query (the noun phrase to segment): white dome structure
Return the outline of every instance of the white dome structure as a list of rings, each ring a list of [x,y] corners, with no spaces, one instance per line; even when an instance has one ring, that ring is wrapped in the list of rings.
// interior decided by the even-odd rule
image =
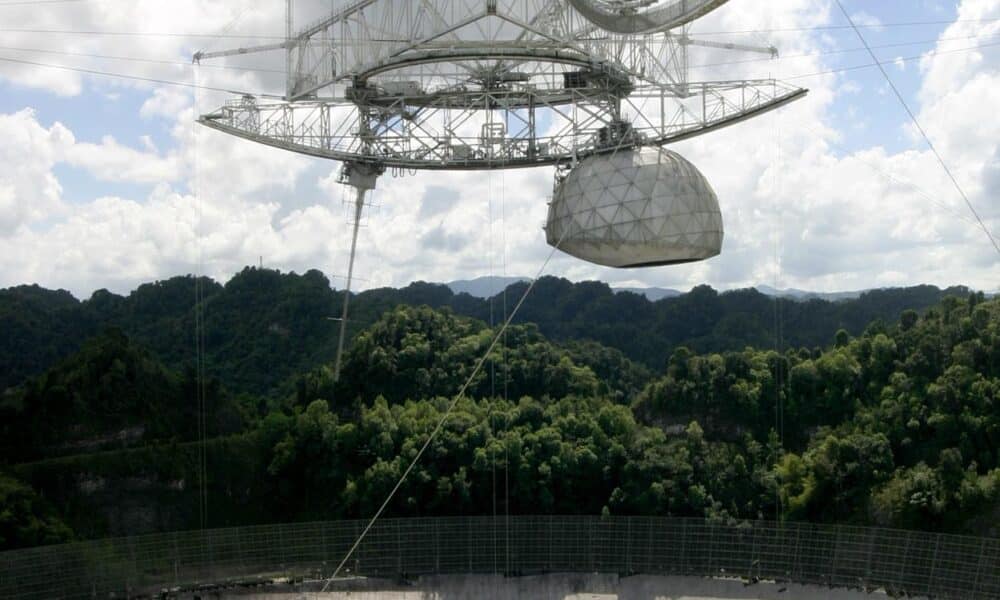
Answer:
[[[621,268],[669,265],[703,260],[720,254],[724,233],[721,213],[716,195],[705,178],[694,165],[676,153],[659,147],[645,147],[603,155],[593,155],[583,160],[555,188],[545,229],[548,243],[571,255],[596,264]]]

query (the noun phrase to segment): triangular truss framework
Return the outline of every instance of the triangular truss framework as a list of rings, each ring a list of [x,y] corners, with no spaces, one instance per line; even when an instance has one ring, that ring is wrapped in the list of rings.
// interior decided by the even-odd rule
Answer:
[[[717,43],[694,41],[685,30],[686,22],[725,3],[721,0],[668,0],[646,15],[624,2],[628,10],[617,16],[608,11],[615,3],[584,0],[343,0],[334,3],[330,14],[298,31],[280,44],[195,55],[199,59],[277,49],[287,52],[287,90],[282,102],[243,97],[200,119],[205,125],[261,143],[319,157],[413,169],[483,169],[558,164],[625,147],[661,145],[717,129],[773,109],[806,94],[804,90],[773,80],[691,82],[688,78],[689,47]],[[774,49],[727,45],[723,47],[774,53]]]
[[[607,157],[593,156],[584,160],[557,185],[549,210],[546,232],[547,242],[570,254],[595,263],[615,267],[633,267],[670,264],[707,259],[720,253],[723,236],[723,222],[716,195],[702,174],[689,162],[678,154],[664,149],[647,148],[636,151],[623,151]]]

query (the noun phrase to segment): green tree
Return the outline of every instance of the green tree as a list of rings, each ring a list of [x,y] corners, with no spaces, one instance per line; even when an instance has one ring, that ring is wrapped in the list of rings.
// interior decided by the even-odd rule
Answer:
[[[0,473],[0,550],[4,550],[65,542],[74,538],[73,532],[56,514],[50,504],[45,501],[29,486],[7,475]]]

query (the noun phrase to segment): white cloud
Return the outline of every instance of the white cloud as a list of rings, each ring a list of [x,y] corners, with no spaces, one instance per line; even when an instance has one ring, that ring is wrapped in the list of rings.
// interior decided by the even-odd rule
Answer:
[[[109,121],[107,138],[82,143],[63,125],[42,126],[29,110],[0,116],[0,134],[18,141],[0,150],[0,286],[33,281],[86,294],[100,286],[125,292],[140,281],[195,271],[202,256],[208,273],[221,279],[263,256],[265,265],[299,271],[316,267],[331,275],[345,274],[351,232],[334,175],[340,166],[255,144],[196,126],[195,117],[222,104],[226,95],[138,83],[80,79],[77,73],[0,69],[0,77],[57,94],[81,94],[80,103],[133,87],[148,95],[136,115],[122,115],[148,128],[169,124],[169,144],[123,135]],[[826,75],[809,79],[810,96],[777,112],[676,146],[706,173],[719,195],[728,234],[721,257],[681,267],[622,271],[597,267],[557,253],[547,272],[567,277],[685,288],[705,281],[721,288],[770,283],[825,291],[926,282],[996,288],[1000,266],[931,154],[914,140],[914,150],[892,154],[878,147],[845,155],[833,148],[854,132],[830,129],[831,113],[864,115],[871,93],[848,76]],[[364,287],[405,284],[414,279],[446,281],[490,272],[532,276],[550,252],[541,229],[553,176],[549,168],[505,172],[425,172],[399,179],[383,176],[372,198],[382,209],[368,218],[360,236],[357,272]],[[1000,123],[990,112],[1000,101],[1000,49],[925,56],[919,68],[923,81],[916,107],[926,128],[994,229],[1000,208],[992,199],[1000,185]],[[216,31],[242,14],[236,30],[274,35],[282,22],[280,3],[224,2],[86,2],[69,10],[24,12],[38,27],[135,31]],[[730,3],[699,24],[696,30],[767,29],[785,55],[808,55],[791,61],[759,62],[692,71],[693,79],[737,78],[825,71],[830,67],[818,53],[834,42],[807,28],[831,23],[831,3],[808,0],[783,0],[765,3]],[[150,63],[100,63],[102,68],[233,89],[280,89],[280,75],[204,67],[195,74],[187,67]],[[224,47],[230,39],[143,37],[140,54],[133,39],[73,38],[64,46],[71,51],[187,60],[194,49]],[[106,197],[67,207],[54,168],[64,162],[87,170],[95,179],[155,185],[145,198]],[[940,36],[997,35],[1000,22],[966,23],[966,19],[1000,18],[1000,2],[963,0],[957,22]],[[693,47],[693,64],[731,62],[731,52]],[[255,55],[269,67],[281,67],[279,56]],[[211,65],[255,64],[244,57]],[[929,198],[898,181],[914,182]]]
[[[179,157],[171,155],[161,157],[154,148],[150,148],[151,143],[148,137],[139,139],[146,149],[144,151],[122,145],[111,136],[105,136],[100,144],[86,143],[77,143],[67,148],[65,158],[69,164],[86,169],[97,179],[103,181],[143,183],[156,183],[174,181],[180,177]]]
[[[860,93],[862,89],[860,85],[856,82],[851,80],[846,81],[842,82],[838,89],[838,94],[845,95],[856,95]]]
[[[247,62],[239,58],[214,60],[211,65],[196,70],[190,63],[193,53],[200,49],[216,49],[256,43],[253,38],[213,38],[213,34],[224,32],[228,26],[238,24],[240,35],[262,35],[269,41],[282,33],[284,3],[261,3],[250,0],[176,0],[169,2],[142,0],[123,2],[116,0],[93,0],[49,7],[13,6],[4,8],[5,21],[13,31],[0,32],[0,45],[14,50],[4,51],[8,58],[36,63],[32,65],[0,61],[0,77],[22,87],[47,91],[63,96],[77,96],[88,93],[84,84],[109,96],[124,87],[150,91],[156,86],[145,81],[87,76],[72,69],[78,68],[213,87],[233,89],[276,91],[281,84],[281,76],[257,71],[225,69]],[[110,35],[55,33],[60,31],[101,31]],[[280,65],[280,52],[268,58],[271,68]],[[38,63],[66,66],[71,69],[44,67]]]
[[[162,117],[171,121],[191,106],[191,94],[187,91],[172,87],[161,87],[154,90],[151,96],[145,100],[140,109],[140,115],[144,118]]]
[[[57,217],[65,213],[66,208],[62,201],[62,188],[52,169],[74,142],[73,134],[58,122],[47,129],[38,123],[32,110],[26,109],[12,114],[0,115],[0,160],[0,235],[7,234],[29,224]]]
[[[859,11],[851,15],[851,19],[857,26],[871,29],[875,31],[883,31],[884,27],[880,19],[873,15],[864,11]]]

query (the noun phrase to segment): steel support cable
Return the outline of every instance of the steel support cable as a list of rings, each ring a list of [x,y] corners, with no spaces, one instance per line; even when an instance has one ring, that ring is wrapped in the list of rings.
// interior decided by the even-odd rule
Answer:
[[[201,529],[207,528],[207,486],[206,433],[204,381],[204,293],[202,280],[204,273],[203,245],[200,237],[203,223],[203,207],[201,183],[200,152],[200,139],[195,130],[194,157],[195,183],[194,187],[198,226],[197,248],[198,254],[195,281],[195,387],[198,415],[198,467],[199,481],[198,498],[199,524]],[[196,110],[200,104],[200,69],[195,69],[192,74],[193,78],[194,101]],[[191,127],[197,127],[194,122]]]
[[[975,219],[935,197],[915,183],[899,178],[877,166],[873,163],[863,159],[856,154],[852,154],[846,147],[826,137],[824,133],[807,122],[795,121],[796,127],[809,131],[824,143],[829,145],[843,152],[845,156],[850,155],[850,159],[861,163],[890,182],[900,186],[908,187],[922,197],[958,219],[979,229],[978,224]]]
[[[690,65],[688,69],[702,69],[721,66],[726,66],[764,62],[772,63],[778,61],[827,56],[867,51],[864,46],[857,47],[792,54],[763,58],[754,58]],[[986,35],[975,35],[948,37],[940,37],[932,39],[926,39],[875,45],[871,46],[872,49],[887,49],[954,41],[963,41],[973,39],[997,39],[1000,34],[994,33]]]
[[[785,76],[783,81],[791,81],[799,79],[853,71],[865,69],[889,63],[902,62],[907,62],[915,60],[919,60],[926,57],[944,55],[978,50],[1000,46],[1000,42],[983,44],[947,50],[936,50],[927,52],[920,55],[916,55],[895,58],[891,61],[878,61],[864,64],[838,68],[803,74]]]
[[[507,345],[507,333],[505,329],[501,335],[501,359],[503,379],[503,405],[504,409],[503,422],[504,478],[504,575],[510,573],[509,563],[510,549],[509,500],[509,462],[507,416],[509,411]],[[505,210],[506,188],[506,152],[501,157],[501,169],[499,170],[500,186],[501,221],[503,285],[502,299],[503,319],[507,320],[506,281],[506,231]],[[509,130],[510,118],[509,107],[505,112],[505,128]]]
[[[508,389],[509,374],[507,334],[504,330],[501,348],[501,354],[503,369],[504,418],[503,422],[504,440],[503,446],[504,450],[504,519],[505,541],[505,573],[510,573],[510,546],[509,471],[508,414],[510,409]],[[505,206],[506,197],[505,176],[506,171],[501,169],[501,207],[502,269],[504,285],[502,295],[503,319],[507,319],[507,252]]]
[[[509,573],[508,563],[510,538],[509,531],[509,500],[507,487],[508,475],[507,447],[508,443],[506,426],[508,410],[507,380],[508,376],[506,356],[507,352],[507,335],[505,329],[500,335],[501,371],[503,379],[503,443],[505,456],[504,467],[504,574]],[[499,191],[501,210],[501,235],[503,239],[501,251],[505,258],[505,229],[504,208],[506,185],[505,177],[506,169],[506,152],[502,152],[501,157],[501,162],[498,174],[500,180]],[[504,111],[504,128],[509,134],[510,118],[509,108]],[[507,284],[505,278],[502,283],[504,296],[503,313],[503,318],[506,322],[507,317],[505,296]],[[496,294],[491,293],[491,315],[493,311],[492,307]],[[494,509],[494,533],[496,530],[496,513]],[[492,211],[491,213],[491,247],[492,243]],[[506,266],[504,262],[503,272],[506,276]],[[495,392],[491,398],[491,403],[495,397]],[[491,256],[491,272],[493,260]]]
[[[269,98],[282,98],[281,94],[264,94],[227,88],[223,88],[170,80],[78,67],[7,57],[0,57],[0,62],[18,64],[76,72],[98,76],[125,79],[161,85],[165,85],[219,92],[242,96],[246,95]],[[894,60],[906,62],[932,56],[972,51],[993,47],[1000,46],[1000,42],[947,50],[931,51],[918,56],[900,57]],[[866,64],[796,75],[786,76],[783,81],[790,81],[806,78],[852,71],[870,68],[881,63],[866,63]]]
[[[210,51],[217,47],[219,41],[229,34],[238,23],[251,9],[255,7],[254,3],[248,3],[240,9],[234,17],[224,26],[217,31],[212,37],[210,45],[201,51],[205,52]]]
[[[188,67],[193,63],[163,59],[131,57],[12,46],[0,46],[0,50],[18,52],[39,53],[97,59],[181,66]],[[94,75],[116,77],[166,85],[185,87],[193,87],[189,83],[125,74],[13,58],[0,58],[0,61],[82,72]],[[691,69],[698,69],[790,59],[805,58],[867,50],[863,47],[848,49],[791,55],[774,58],[759,58],[692,65]],[[882,49],[944,41],[958,41],[967,39],[996,38],[998,35],[984,35],[947,38],[871,46],[872,49]],[[896,59],[905,62],[929,56],[968,51],[997,46],[999,42],[947,50],[933,50],[917,56],[900,57]],[[208,68],[249,72],[272,73],[284,73],[283,70],[258,67],[245,67],[234,65],[202,65]],[[787,77],[786,80],[790,80],[862,69],[875,65],[865,64]],[[253,95],[268,96],[245,91],[203,86],[204,89],[242,95]]]
[[[795,121],[794,126],[812,132],[816,138],[850,156],[851,160],[857,161],[892,183],[909,188],[914,192],[959,220],[974,227],[978,230],[979,226],[975,219],[940,200],[915,183],[902,179],[880,168],[872,162],[865,160],[856,154],[850,155],[850,151],[845,147],[830,139],[826,138],[824,133],[810,124],[802,121]]]
[[[194,89],[220,92],[237,95],[268,96],[245,91],[202,85],[198,83],[192,83],[125,74],[80,67],[76,67],[5,57],[0,57],[0,62],[18,64],[76,72],[105,77],[118,78],[162,85],[166,85]]]
[[[0,2],[0,7],[29,5],[34,6],[46,4],[61,4],[82,2],[90,0],[12,0],[8,1]]]
[[[190,68],[199,63],[193,63],[189,61],[182,61],[152,58],[148,58],[75,52],[37,48],[29,48],[13,46],[0,46],[0,50],[19,52],[46,54],[106,60],[112,60],[153,64],[158,64]],[[284,70],[253,67],[245,67],[233,65],[200,65],[204,68],[267,73],[284,73]]]
[[[692,32],[693,35],[730,35],[760,33],[783,33],[817,31],[832,31],[852,29],[852,26],[838,25],[819,25],[821,26],[743,30],[721,30],[698,32]],[[946,25],[950,25],[958,23],[988,23],[1000,21],[1000,18],[984,18],[980,19],[927,20],[923,21],[895,22],[866,25],[867,24],[858,25],[857,28],[876,29],[904,27],[912,27]]]
[[[191,32],[151,31],[147,32],[120,30],[87,30],[30,28],[0,28],[0,33],[22,33],[64,35],[81,35],[135,37],[192,37],[218,39],[285,40],[285,36],[265,34],[218,34],[203,32]],[[744,35],[756,33],[778,33],[845,30],[852,27],[844,25],[828,25],[791,28],[781,28],[742,30],[691,31],[692,36],[717,35]],[[858,25],[859,28],[869,28],[878,29],[946,25],[961,23],[991,23],[1000,21],[999,17],[978,19],[936,20],[882,23],[875,25]],[[311,37],[315,41],[330,41],[332,38],[320,37]],[[30,4],[37,4],[39,0],[30,0]]]
[[[190,67],[193,63],[189,60],[183,61],[160,58],[111,55],[15,46],[0,46],[0,50],[68,56],[99,59]],[[798,59],[866,51],[864,47],[854,47],[841,49],[785,55],[772,58],[752,58],[691,65],[689,69],[705,69],[714,67]],[[976,35],[917,40],[887,44],[873,45],[871,49],[885,49],[952,41],[1000,37],[1000,33],[988,35]],[[261,67],[248,67],[233,65],[218,65],[210,64],[203,67],[216,69],[268,73],[286,73],[281,69],[272,69]]]
[[[493,169],[488,174],[488,191],[487,195],[489,220],[489,285],[488,289],[489,297],[489,325],[492,330],[495,326],[495,300],[492,286],[495,282],[494,261],[494,221],[493,210],[494,200]],[[497,537],[496,533],[497,509],[496,460],[494,453],[490,449],[491,481],[492,507],[492,517],[493,573],[497,575]],[[489,432],[491,441],[495,437],[494,424],[494,410],[496,394],[496,367],[495,360],[490,361],[490,393],[488,411]]]
[[[195,141],[196,199],[198,210],[198,273],[195,284],[196,302],[196,381],[199,411],[199,467],[200,475],[199,506],[200,524],[202,529],[207,528],[209,519],[207,446],[208,430],[208,408],[205,357],[206,351],[205,347],[206,333],[204,313],[205,309],[204,272],[204,251],[200,236],[204,221],[202,193],[200,182],[200,166],[199,155],[200,137],[194,132]],[[195,108],[199,113],[202,86],[200,85],[201,75],[200,65],[195,65],[192,73]],[[249,6],[239,12],[235,18],[220,31],[224,32],[232,28],[248,10]]]
[[[775,164],[772,171],[773,179],[772,184],[776,192],[773,196],[774,202],[772,219],[778,222],[774,229],[773,246],[774,274],[774,342],[777,355],[775,363],[775,428],[779,438],[780,447],[771,469],[776,467],[784,451],[783,426],[783,354],[781,297],[777,291],[780,290],[782,265],[781,260],[781,237],[783,230],[783,216],[780,210],[782,204],[780,200],[782,179],[779,175],[782,171],[782,134],[780,117],[776,113],[772,116],[774,120],[775,144]],[[775,478],[775,521],[783,523],[783,510],[779,481]]]
[[[336,568],[334,572],[325,582],[319,593],[324,593],[336,578],[392,500],[422,456],[450,418],[451,414],[465,394],[474,379],[482,369],[485,363],[525,301],[542,275],[570,229],[567,227],[558,241],[553,247],[505,321],[490,343],[485,352],[478,360],[473,370],[447,408],[426,440],[378,509]]]
[[[897,98],[947,175],[971,212],[975,217],[983,231],[991,242],[996,252],[1000,255],[1000,245],[977,211],[952,172],[921,125],[919,121],[880,62],[860,31],[856,26],[840,0],[836,0],[838,6],[875,63]]]
[[[187,37],[217,39],[265,39],[284,40],[285,36],[242,34],[225,34],[182,32],[155,32],[121,31],[81,30],[61,29],[15,28],[0,28],[0,33],[19,33],[65,35],[79,35],[125,37],[176,37],[183,38]]]

